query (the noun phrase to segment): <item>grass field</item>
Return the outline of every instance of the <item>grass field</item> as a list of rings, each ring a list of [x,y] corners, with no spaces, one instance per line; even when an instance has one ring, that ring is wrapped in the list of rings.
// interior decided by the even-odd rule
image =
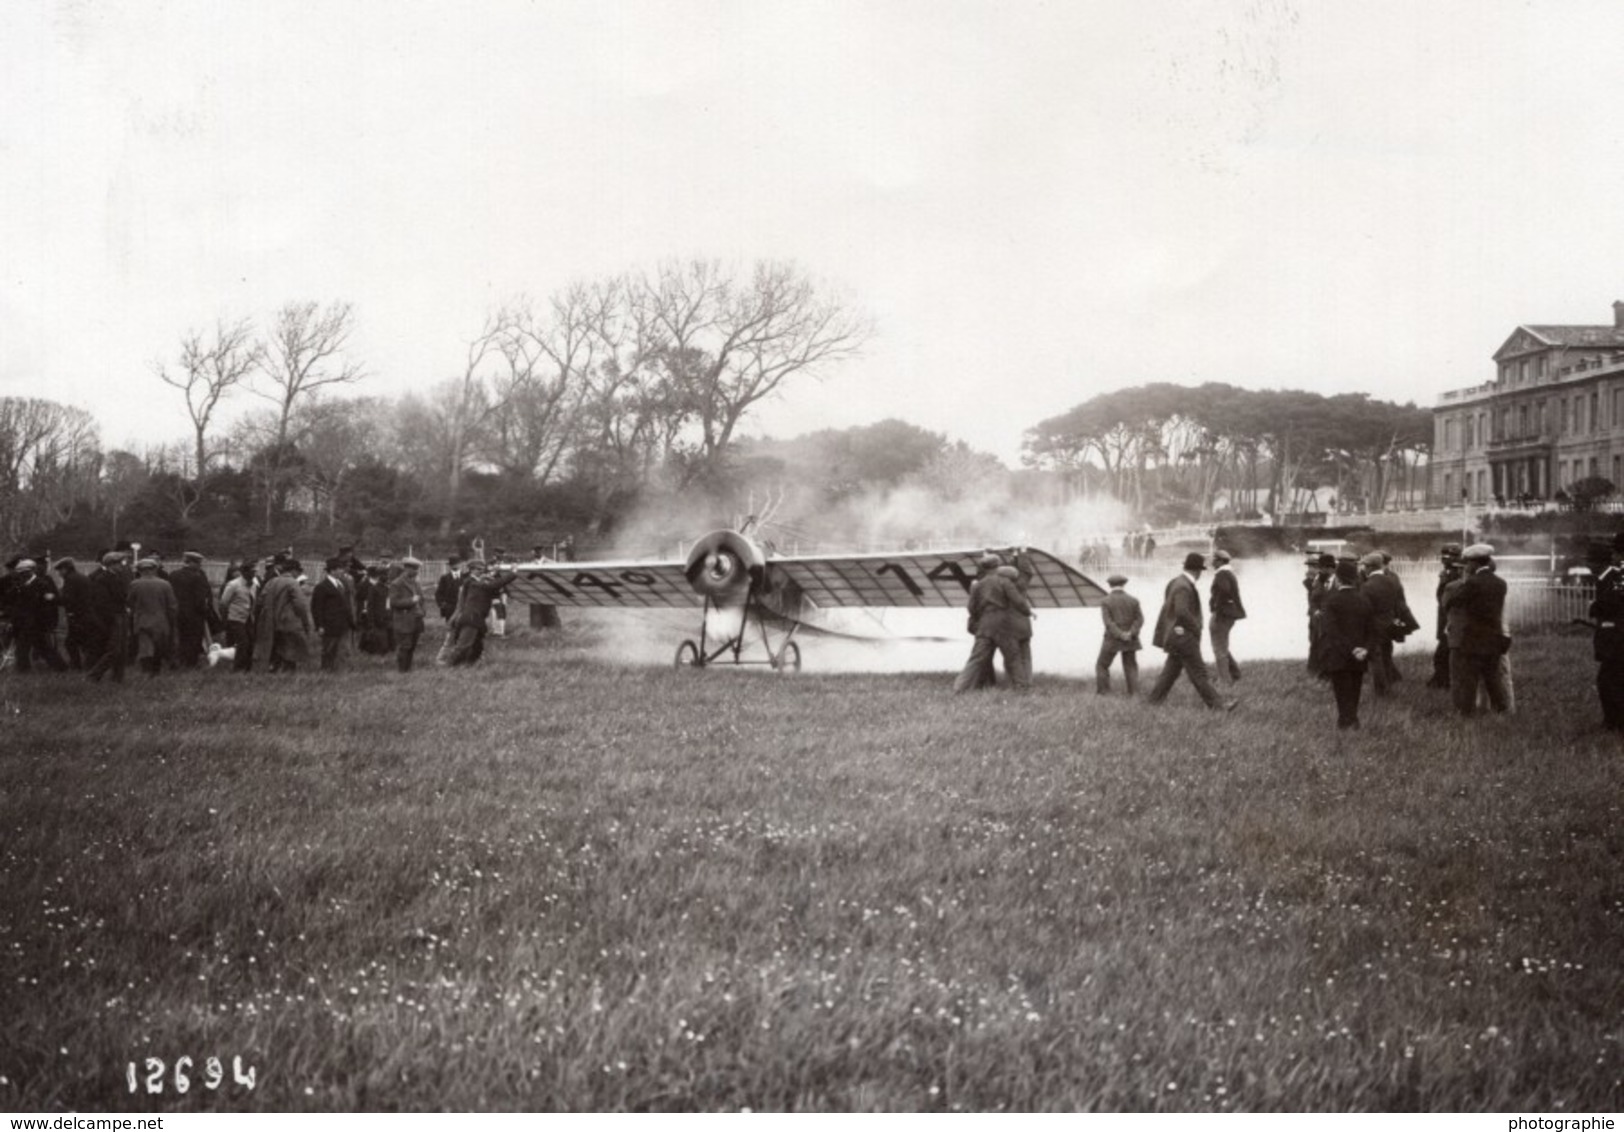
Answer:
[[[1520,715],[1459,721],[1408,657],[1408,681],[1350,737],[1335,733],[1330,692],[1289,662],[1252,665],[1233,716],[1203,713],[1186,685],[1162,708],[1095,696],[1084,681],[1041,677],[1034,693],[951,698],[945,675],[778,675],[617,667],[591,659],[585,628],[557,640],[498,642],[481,669],[397,674],[370,661],[332,679],[196,673],[97,689],[47,676],[0,679],[0,971],[0,1107],[8,1109],[778,1109],[1619,1110],[1624,1096],[1624,750],[1599,724],[1585,639],[1519,640],[1515,657]]]

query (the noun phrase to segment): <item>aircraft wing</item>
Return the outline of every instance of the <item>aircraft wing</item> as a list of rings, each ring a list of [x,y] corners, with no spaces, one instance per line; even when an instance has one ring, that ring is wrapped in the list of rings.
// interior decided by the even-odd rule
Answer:
[[[977,575],[976,563],[986,551],[980,548],[952,551],[769,558],[766,567],[776,589],[786,581],[817,606],[912,607],[959,607],[965,604],[969,587]],[[1107,595],[1106,589],[1057,558],[1043,551],[1028,549],[1025,555],[1033,569],[1026,593],[1035,608],[1077,608],[1101,605]]]
[[[968,550],[766,558],[769,603],[793,615],[802,599],[816,607],[959,607],[964,604],[983,549]],[[683,562],[628,562],[528,563],[513,567],[517,576],[507,589],[510,596],[522,602],[569,607],[653,608],[698,608],[705,599],[693,589]],[[1050,609],[1098,606],[1106,596],[1106,589],[1051,554],[1030,549],[1025,554],[1034,571],[1026,591],[1034,607]]]
[[[705,599],[691,587],[682,562],[623,562],[575,562],[526,563],[513,567],[517,576],[507,589],[508,596],[527,603],[571,607],[648,608],[700,608]]]

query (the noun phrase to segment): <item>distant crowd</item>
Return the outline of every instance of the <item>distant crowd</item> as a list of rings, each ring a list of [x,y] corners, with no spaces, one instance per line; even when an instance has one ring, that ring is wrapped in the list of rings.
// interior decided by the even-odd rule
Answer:
[[[188,551],[172,571],[157,554],[126,544],[100,553],[84,568],[72,557],[49,563],[19,554],[6,562],[0,580],[0,644],[20,674],[42,667],[55,672],[80,671],[89,681],[121,681],[131,663],[151,678],[167,670],[226,664],[234,671],[292,672],[311,665],[336,672],[353,652],[393,657],[398,671],[411,672],[431,603],[446,627],[436,662],[453,667],[478,663],[488,632],[506,632],[506,588],[516,575],[503,564],[453,557],[428,596],[419,578],[423,563],[411,556],[363,563],[348,546],[325,560],[320,578],[313,581],[300,561],[287,551],[262,560],[232,561],[218,587],[207,577],[200,552]]]

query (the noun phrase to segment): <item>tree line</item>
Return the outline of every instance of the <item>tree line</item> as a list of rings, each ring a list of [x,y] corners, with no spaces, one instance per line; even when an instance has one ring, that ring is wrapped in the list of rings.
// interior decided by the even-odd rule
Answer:
[[[987,499],[1066,501],[1082,496],[1123,501],[1139,522],[1179,523],[1303,509],[1313,489],[1332,486],[1343,500],[1379,507],[1423,476],[1431,423],[1427,411],[1351,395],[1154,384],[1103,393],[1027,430],[1022,471],[938,433],[895,420],[781,440],[747,439],[740,430],[760,402],[859,353],[871,331],[863,314],[786,263],[763,262],[742,271],[697,259],[571,285],[539,302],[520,296],[492,309],[464,341],[458,370],[421,392],[366,396],[359,387],[372,374],[351,346],[358,314],[349,303],[288,302],[263,323],[229,318],[182,335],[172,357],[151,367],[188,422],[185,440],[105,451],[90,413],[36,398],[0,398],[0,535],[7,545],[89,549],[130,537],[230,555],[305,541],[447,553],[477,535],[521,549],[568,539],[604,545],[633,513],[666,510],[685,517],[710,506],[709,522],[777,509],[803,522],[808,539],[835,539],[862,526],[873,536],[873,499],[907,487],[939,505],[894,538],[931,537]]]
[[[1312,510],[1317,490],[1330,487],[1341,503],[1376,510],[1425,488],[1425,463],[1431,446],[1432,424],[1429,410],[1372,399],[1366,394],[1327,395],[1295,390],[1249,390],[1218,382],[1192,387],[1155,383],[1103,393],[1029,429],[1023,441],[1027,464],[1076,476],[1080,482],[1128,503],[1140,514],[1162,513],[1174,521],[1246,518],[1268,511],[1276,515]]]

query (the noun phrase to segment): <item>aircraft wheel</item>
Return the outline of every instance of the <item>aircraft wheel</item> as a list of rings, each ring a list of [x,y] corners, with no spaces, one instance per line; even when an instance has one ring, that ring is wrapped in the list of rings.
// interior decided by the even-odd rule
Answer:
[[[674,666],[678,670],[689,667],[698,668],[704,666],[697,644],[691,640],[685,640],[678,648],[675,655]]]
[[[774,666],[780,673],[797,672],[801,671],[801,654],[798,644],[793,642],[787,642],[775,661]]]

